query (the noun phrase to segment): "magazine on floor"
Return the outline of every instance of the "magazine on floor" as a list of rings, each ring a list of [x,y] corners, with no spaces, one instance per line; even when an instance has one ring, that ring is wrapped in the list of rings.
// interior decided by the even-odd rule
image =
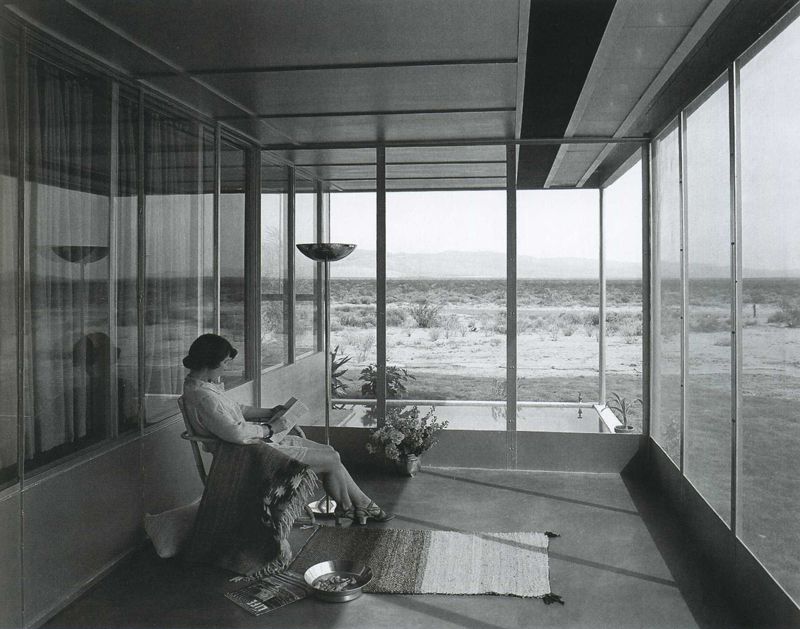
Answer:
[[[225,594],[226,597],[253,615],[258,616],[306,597],[310,591],[301,574],[289,571],[284,571],[249,584],[239,589]]]

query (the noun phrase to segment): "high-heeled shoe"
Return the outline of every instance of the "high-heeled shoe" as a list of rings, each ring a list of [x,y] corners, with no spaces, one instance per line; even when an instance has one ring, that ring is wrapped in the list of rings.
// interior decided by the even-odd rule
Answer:
[[[385,511],[381,508],[372,500],[366,507],[354,507],[354,522],[364,526],[369,518],[379,523],[386,522],[394,518],[394,514]]]
[[[345,509],[341,508],[337,505],[333,513],[335,520],[335,526],[342,526],[342,520],[346,519],[354,521],[356,517],[354,508]]]

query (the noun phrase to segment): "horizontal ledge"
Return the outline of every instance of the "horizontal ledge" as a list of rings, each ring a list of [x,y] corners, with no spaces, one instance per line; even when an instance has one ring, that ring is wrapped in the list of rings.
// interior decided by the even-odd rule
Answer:
[[[341,142],[282,144],[262,144],[262,148],[269,151],[300,150],[339,149],[343,148],[358,149],[432,147],[504,146],[538,146],[572,144],[647,144],[651,138],[642,136],[620,137],[575,136],[571,137],[528,138],[522,139],[500,138],[490,138],[447,140],[401,140],[377,142]]]
[[[365,63],[319,64],[249,67],[207,68],[188,69],[183,71],[146,72],[137,74],[134,78],[147,79],[186,75],[191,76],[209,76],[233,74],[249,74],[295,72],[330,70],[367,69],[418,67],[452,66],[469,65],[493,65],[516,64],[518,58],[484,58],[471,60],[465,59],[408,61]]]
[[[386,400],[386,406],[407,406],[411,405],[422,406],[457,406],[480,407],[491,407],[504,406],[508,403],[503,400],[490,401],[484,400],[447,400],[403,399]],[[587,402],[550,402],[518,401],[517,406],[523,408],[583,408],[590,409],[595,407],[597,403]],[[378,402],[373,399],[333,398],[331,404],[341,404],[359,406],[374,405]]]
[[[503,113],[516,112],[516,107],[506,107],[461,108],[443,109],[384,110],[375,110],[327,112],[286,113],[245,115],[229,116],[217,116],[217,120],[225,122],[250,120],[289,119],[348,117],[388,116],[409,115],[444,115],[470,113]]]

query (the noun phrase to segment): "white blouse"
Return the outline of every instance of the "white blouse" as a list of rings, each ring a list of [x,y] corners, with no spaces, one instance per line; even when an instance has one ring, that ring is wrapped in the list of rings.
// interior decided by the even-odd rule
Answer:
[[[250,407],[236,402],[226,395],[220,385],[187,376],[184,382],[183,395],[185,404],[189,405],[195,412],[188,416],[201,424],[194,429],[202,436],[215,436],[225,441],[240,444],[250,443],[255,439],[261,439],[269,436],[269,428],[256,423],[246,421],[242,410]]]

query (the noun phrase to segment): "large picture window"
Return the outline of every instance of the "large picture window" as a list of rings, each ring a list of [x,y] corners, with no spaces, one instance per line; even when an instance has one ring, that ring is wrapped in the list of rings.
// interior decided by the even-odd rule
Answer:
[[[320,310],[319,306],[320,284],[320,264],[309,259],[295,249],[295,356],[299,357],[316,350],[320,336]],[[316,183],[298,174],[296,178],[295,209],[295,243],[308,243],[317,242],[317,205],[318,199]]]
[[[114,436],[117,427],[109,410],[112,349],[110,343],[110,256],[108,184],[109,180],[110,84],[91,75],[65,70],[36,57],[28,58],[28,119],[29,131],[27,215],[29,223],[30,275],[25,290],[25,301],[28,391],[25,453],[27,469],[33,469],[62,456]]]
[[[681,465],[681,437],[682,405],[681,382],[682,358],[682,303],[681,280],[682,248],[681,243],[682,211],[680,178],[679,133],[677,125],[673,126],[653,142],[653,214],[656,232],[654,247],[654,276],[652,285],[654,380],[652,407],[652,433],[655,440],[677,465]]]
[[[260,325],[261,337],[261,365],[264,369],[287,363],[289,339],[287,328],[288,298],[288,260],[287,247],[288,241],[289,175],[290,171],[287,166],[272,163],[263,159],[261,167],[261,319]]]
[[[145,392],[147,396],[147,421],[153,423],[176,413],[175,398],[181,393],[185,370],[181,362],[192,341],[200,334],[213,331],[214,288],[213,281],[213,168],[204,168],[214,160],[214,134],[191,120],[179,118],[149,109],[145,114],[146,267],[145,272]]]
[[[742,332],[741,408],[739,415],[738,492],[739,536],[797,603],[800,599],[800,546],[797,542],[800,517],[800,428],[797,411],[800,400],[800,249],[797,244],[800,222],[797,201],[800,196],[800,150],[796,139],[800,136],[800,120],[797,115],[797,96],[800,92],[800,20],[796,19],[763,48],[744,62],[740,72],[741,122],[742,309],[739,314]]]
[[[686,375],[685,474],[726,522],[730,522],[731,455],[731,356],[732,328],[731,313],[732,291],[730,253],[731,232],[730,228],[731,200],[729,180],[730,155],[727,81],[715,85],[708,95],[688,110],[686,118],[686,176],[684,184],[686,190],[687,290],[687,371]]]
[[[0,319],[3,323],[4,330],[0,338],[0,488],[17,477],[18,449],[17,399],[18,394],[17,377],[18,372],[17,351],[17,246],[18,238],[17,221],[18,197],[18,157],[16,141],[18,109],[16,99],[17,77],[17,50],[14,44],[0,37],[0,213],[0,300]]]
[[[220,146],[221,178],[219,209],[219,232],[220,334],[228,339],[239,352],[223,377],[227,387],[234,386],[246,380],[247,348],[245,340],[245,216],[247,183],[245,150],[223,138]]]

